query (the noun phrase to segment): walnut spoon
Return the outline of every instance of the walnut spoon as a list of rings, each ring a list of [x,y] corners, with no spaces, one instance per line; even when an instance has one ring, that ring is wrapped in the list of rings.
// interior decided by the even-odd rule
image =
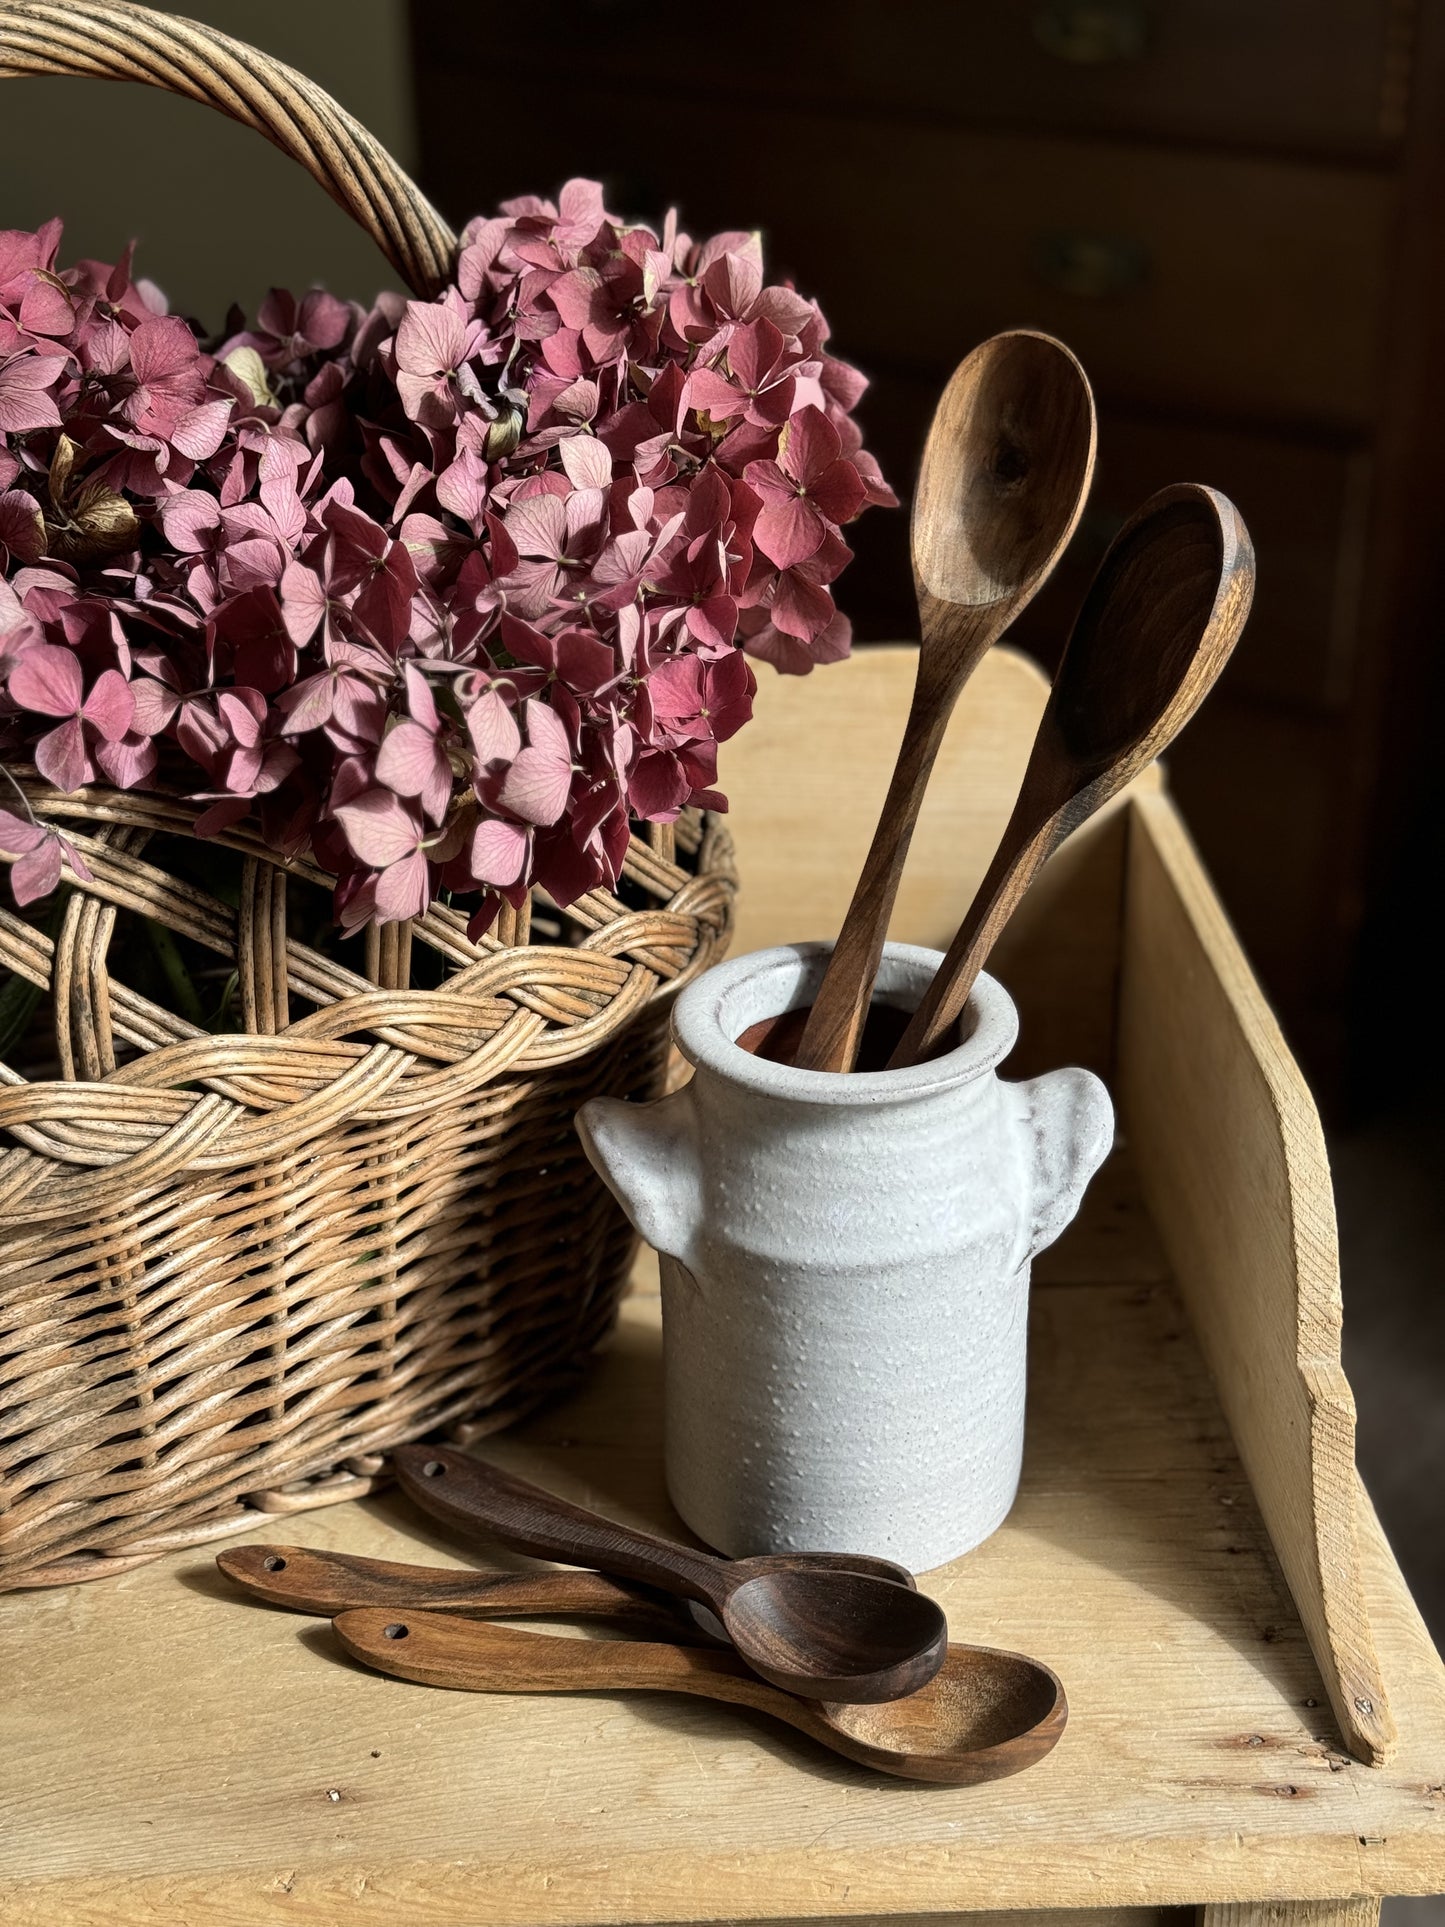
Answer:
[[[549,1616],[606,1619],[629,1630],[675,1641],[689,1637],[725,1642],[721,1627],[704,1606],[589,1570],[467,1570],[375,1559],[348,1553],[290,1545],[253,1542],[227,1548],[217,1555],[216,1565],[229,1580],[256,1599],[294,1611],[328,1617],[360,1607],[445,1611],[478,1618]],[[913,1587],[912,1575],[894,1562],[851,1555],[794,1555],[786,1562],[872,1572]]]
[[[992,863],[930,987],[889,1060],[889,1070],[917,1063],[939,1047],[957,1021],[991,948],[1048,855],[1168,746],[1194,713],[1227,662],[1249,613],[1254,583],[1254,553],[1242,519],[1228,498],[1199,484],[1181,484],[1159,491],[1140,508],[1116,536],[1091,583],[1055,676],[1014,809]]]
[[[937,1603],[897,1581],[847,1567],[819,1569],[802,1557],[728,1560],[634,1529],[586,1510],[451,1447],[404,1445],[392,1450],[393,1463],[401,1489],[425,1510],[463,1532],[487,1532],[518,1551],[602,1570],[702,1602],[720,1619],[734,1646],[755,1672],[775,1686],[810,1699],[876,1703],[901,1697],[923,1686],[941,1666],[947,1644],[947,1623]]]
[[[494,1693],[656,1690],[683,1693],[750,1707],[787,1723],[833,1751],[874,1770],[904,1778],[954,1784],[977,1784],[1015,1774],[1047,1755],[1068,1721],[1063,1685],[1050,1669],[1033,1659],[995,1649],[950,1644],[938,1675],[912,1695],[883,1704],[824,1703],[792,1697],[759,1680],[733,1652],[657,1643],[580,1640],[485,1625],[441,1614],[364,1609],[345,1612],[332,1621],[337,1637],[349,1655],[385,1674],[433,1686]]]
[[[1096,452],[1093,396],[1081,365],[1065,346],[1045,334],[1021,330],[997,335],[976,348],[956,369],[940,399],[925,449],[912,515],[913,563],[921,626],[921,644],[911,708],[886,800],[844,922],[792,1062],[817,1072],[853,1070],[908,846],[934,763],[956,700],[974,668],[1041,587],[1073,533],[1088,494]]]

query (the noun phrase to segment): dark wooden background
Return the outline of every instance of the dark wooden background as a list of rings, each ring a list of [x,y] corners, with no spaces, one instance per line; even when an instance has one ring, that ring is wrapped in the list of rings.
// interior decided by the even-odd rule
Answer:
[[[1221,687],[1170,758],[1175,790],[1297,1053],[1335,1111],[1417,1056],[1434,986],[1414,969],[1418,892],[1437,848],[1414,818],[1431,792],[1428,719],[1440,567],[1442,111],[1445,35],[1440,0],[863,0],[672,9],[642,0],[540,0],[506,20],[468,0],[412,0],[423,183],[453,220],[576,173],[602,177],[619,214],[653,218],[676,202],[690,231],[759,226],[771,265],[823,301],[838,349],[875,379],[861,418],[890,479],[906,496],[940,382],[971,344],[999,327],[1031,323],[1063,336],[1085,360],[1101,403],[1099,479],[1083,526],[1057,580],[1015,632],[1046,664],[1056,656],[1091,567],[1122,517],[1157,485],[1188,478],[1220,486],[1240,503],[1260,554],[1256,614]],[[914,633],[905,513],[866,516],[841,596],[862,641]]]

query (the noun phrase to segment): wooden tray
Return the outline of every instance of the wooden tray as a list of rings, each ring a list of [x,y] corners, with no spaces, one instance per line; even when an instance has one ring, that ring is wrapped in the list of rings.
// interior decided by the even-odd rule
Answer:
[[[1342,1310],[1332,1188],[1321,1127],[1312,1101],[1155,769],[1059,854],[1008,933],[993,965],[1020,1003],[1021,1041],[1005,1073],[1024,1076],[1068,1061],[1094,1068],[1110,1086],[1137,1174],[1350,1752],[1371,1765],[1387,1761],[1396,1737],[1361,1590],[1355,1492],[1353,1399],[1340,1362]],[[1019,754],[1045,693],[1042,679],[1024,658],[997,651],[949,738],[892,933],[905,940],[945,945],[994,845],[1022,769]],[[756,774],[733,821],[744,865],[767,835],[780,784],[797,778],[792,739],[826,731],[840,775],[857,751],[861,731],[887,739],[906,652],[885,650],[854,658],[842,675],[779,688],[745,744]],[[791,868],[773,893],[752,883],[734,948],[755,949],[789,931],[837,928],[855,867],[850,850],[870,820],[871,790],[856,783],[833,798],[840,850]]]
[[[1128,1140],[1095,1183],[1080,1220],[1036,1270],[1028,1443],[1020,1501],[1003,1529],[973,1555],[928,1577],[960,1638],[1017,1646],[1054,1664],[1070,1692],[1071,1724],[1053,1756],[1017,1779],[973,1790],[889,1785],[735,1710],[655,1697],[479,1698],[385,1681],[339,1660],[326,1628],[237,1601],[195,1551],[101,1584],[0,1602],[0,1918],[10,1927],[311,1923],[311,1927],[572,1927],[692,1921],[909,1920],[970,1912],[1055,1910],[1050,1927],[1150,1927],[1164,1906],[1205,1902],[1208,1927],[1368,1927],[1378,1895],[1445,1889],[1445,1676],[1353,1473],[1351,1397],[1338,1365],[1339,1302],[1328,1178],[1314,1112],[1155,774],[1052,865],[1000,965],[1022,1005],[1023,1039],[1012,1072],[1082,1060],[1110,1077]],[[906,651],[880,649],[798,684],[765,679],[758,720],[724,763],[741,855],[745,946],[834,928],[872,824],[912,675]],[[670,1526],[660,1467],[658,1308],[643,1266],[616,1337],[583,1394],[491,1446],[500,1460],[623,1517]],[[946,937],[1002,824],[1043,698],[1037,673],[1003,653],[981,671],[951,736],[899,909],[900,936]],[[278,1515],[269,1535],[382,1556],[466,1562],[392,1494],[293,1519]],[[778,809],[806,794],[832,843],[780,848]]]

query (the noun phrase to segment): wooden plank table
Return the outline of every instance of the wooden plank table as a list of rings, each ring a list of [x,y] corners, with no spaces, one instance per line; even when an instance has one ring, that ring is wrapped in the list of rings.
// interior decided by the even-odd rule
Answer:
[[[968,1790],[885,1782],[749,1712],[663,1696],[491,1697],[442,1692],[376,1677],[343,1659],[325,1626],[234,1597],[200,1548],[92,1584],[0,1597],[0,1921],[7,1927],[274,1927],[641,1927],[645,1922],[849,1920],[914,1927],[944,1916],[1050,1913],[1050,1927],[1145,1927],[1169,1907],[1203,1905],[1209,1927],[1370,1927],[1381,1894],[1445,1890],[1445,1675],[1364,1496],[1316,1475],[1350,1446],[1348,1388],[1333,1379],[1324,1215],[1237,1276],[1262,1298],[1294,1279],[1318,1315],[1299,1361],[1289,1352],[1295,1312],[1226,1315],[1235,1257],[1227,1224],[1180,1260],[1179,1226],[1218,1206],[1144,1132],[1099,1175],[1078,1223],[1036,1267],[1027,1452],[1019,1504],[997,1536],[927,1580],[959,1638],[1011,1646],[1045,1658],[1065,1680],[1072,1719],[1056,1752],[1018,1779]],[[1036,1052],[1108,1063],[1120,1036],[1174,1027],[1187,1066],[1188,1033],[1136,981],[1150,947],[1173,946],[1180,984],[1225,953],[1202,923],[1124,917],[1125,865],[1141,889],[1171,857],[1164,799],[1148,787],[1040,897],[1045,954],[1070,985],[1068,1020],[1038,1000],[1027,946],[1008,961]],[[661,1488],[658,1300],[645,1266],[614,1338],[582,1392],[486,1447],[506,1464],[632,1521],[677,1530]],[[328,1510],[279,1516],[246,1536],[465,1564],[465,1551],[387,1493]],[[1136,1036],[1119,1085],[1141,1127],[1159,1124],[1167,1052],[1150,1057]],[[872,727],[890,743],[907,684],[877,665],[852,671]],[[1037,679],[1003,661],[984,678],[984,743],[996,741],[999,706],[1037,704]],[[1198,1084],[1192,1131],[1229,1112],[1237,1076],[1223,1050]],[[833,911],[790,871],[775,910],[805,929]],[[943,874],[960,844],[953,820],[923,829],[917,874]],[[868,828],[875,801],[844,758],[840,777],[859,791],[838,868]],[[1382,1704],[1356,1716],[1343,1685],[1355,1665],[1376,1669]],[[1237,1372],[1237,1335],[1258,1329],[1260,1352],[1221,1403],[1210,1374]],[[980,813],[952,883],[965,891],[993,820]],[[1308,1131],[1278,1125],[1296,1177],[1308,1160]],[[756,890],[747,944],[770,938],[767,887]],[[1267,1131],[1249,1168],[1261,1196],[1270,1191]],[[1144,1192],[1176,1213],[1170,1225],[1151,1220]],[[1257,1019],[1235,998],[1239,1041]],[[1113,974],[1134,954],[1135,986]]]
[[[1019,1505],[992,1541],[928,1579],[957,1636],[1037,1653],[1065,1679],[1072,1720],[1055,1754],[1020,1778],[974,1790],[886,1783],[747,1712],[659,1696],[493,1697],[440,1692],[373,1676],[340,1657],[325,1626],[235,1597],[203,1551],[179,1554],[105,1583],[0,1600],[0,1918],[8,1927],[297,1922],[478,1927],[931,1914],[1039,1907],[1113,1909],[1284,1895],[1302,1899],[1435,1890],[1445,1872],[1445,1676],[1374,1523],[1364,1537],[1368,1596],[1402,1737],[1388,1769],[1360,1767],[1343,1751],[1310,1650],[1128,1170],[1106,1171],[1084,1222],[1044,1264],[1034,1303],[1029,1443]],[[503,1462],[631,1521],[678,1529],[661,1491],[657,1299],[641,1291],[586,1391],[488,1448]],[[277,1523],[272,1536],[388,1558],[466,1559],[392,1494]]]

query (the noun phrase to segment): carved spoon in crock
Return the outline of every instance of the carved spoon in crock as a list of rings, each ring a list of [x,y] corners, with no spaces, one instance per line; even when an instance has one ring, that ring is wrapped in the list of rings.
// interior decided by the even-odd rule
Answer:
[[[990,950],[1044,861],[1066,838],[1166,748],[1195,712],[1226,664],[1249,613],[1254,585],[1254,553],[1242,519],[1226,496],[1198,484],[1179,484],[1157,492],[1131,518],[1113,541],[1092,581],[1054,679],[1016,803],[995,857],[933,981],[889,1061],[890,1070],[918,1062],[940,1047],[957,1021]]]
[[[1043,585],[1075,529],[1089,490],[1095,458],[1095,414],[1088,378],[1072,352],[1048,335],[1022,330],[999,334],[977,347],[956,369],[941,397],[926,445],[912,515],[912,553],[921,627],[921,645],[910,712],[889,789],[862,872],[792,1062],[814,1071],[850,1071],[854,1067],[899,881],[929,777],[957,698],[976,665]]]

